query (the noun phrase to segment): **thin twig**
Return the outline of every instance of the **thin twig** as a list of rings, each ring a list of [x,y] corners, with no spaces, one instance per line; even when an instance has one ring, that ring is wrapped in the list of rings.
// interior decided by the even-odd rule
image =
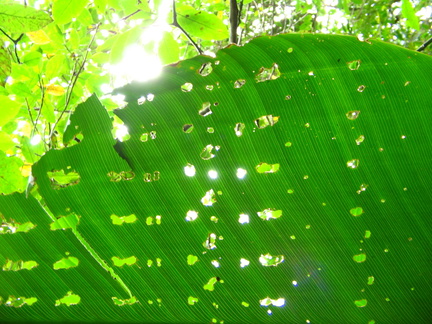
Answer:
[[[72,96],[73,90],[82,71],[83,71],[90,49],[94,42],[97,33],[100,26],[100,22],[96,26],[94,34],[86,50],[82,63],[78,69],[78,71],[74,71],[76,66],[75,64],[70,84],[70,86],[67,93],[66,94],[65,106],[63,110],[58,118],[53,125],[49,137],[51,138],[55,130],[57,125],[60,121],[67,109]]]
[[[130,14],[129,15],[122,18],[119,20],[123,20],[124,21],[136,14],[142,11],[143,10],[139,9],[134,12]]]
[[[242,40],[243,36],[243,32],[245,32],[247,28],[248,13],[249,13],[250,8],[251,4],[249,3],[247,6],[246,10],[245,19],[245,27],[241,29],[240,35],[238,41],[238,45],[241,45]]]
[[[429,39],[419,47],[416,51],[420,52],[423,51],[426,47],[432,43],[432,37]]]
[[[172,25],[180,29],[182,32],[188,39],[193,45],[199,54],[203,54],[203,52],[200,47],[196,44],[189,34],[178,24],[177,18],[177,14],[175,4],[175,0],[173,0],[173,20]]]

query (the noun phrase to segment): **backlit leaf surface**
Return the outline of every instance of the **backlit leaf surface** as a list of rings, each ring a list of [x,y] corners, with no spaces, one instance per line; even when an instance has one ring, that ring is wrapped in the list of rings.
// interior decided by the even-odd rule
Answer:
[[[33,198],[17,194],[0,197],[0,210],[6,222],[31,222],[38,226],[25,233],[0,235],[3,260],[33,260],[40,265],[32,270],[0,272],[0,294],[5,301],[9,295],[38,298],[36,303],[19,308],[0,306],[0,313],[4,319],[140,322],[289,323],[366,323],[427,322],[429,317],[431,229],[430,222],[432,175],[429,171],[431,158],[430,115],[432,60],[425,55],[376,41],[360,42],[353,37],[292,34],[270,38],[261,37],[241,48],[233,46],[219,52],[216,58],[202,56],[167,67],[160,78],[145,84],[132,84],[116,91],[125,95],[129,106],[115,112],[127,126],[131,137],[127,142],[116,143],[111,134],[111,120],[95,96],[78,106],[64,135],[65,143],[80,135],[79,143],[60,150],[49,151],[33,166],[33,175],[47,210],[42,209]],[[80,262],[75,268],[54,270],[53,265],[67,255],[77,258]],[[53,183],[53,173],[79,174],[80,181]],[[112,215],[122,217],[134,214],[138,219],[131,223],[114,224]],[[70,306],[54,304],[70,296],[75,296]]]

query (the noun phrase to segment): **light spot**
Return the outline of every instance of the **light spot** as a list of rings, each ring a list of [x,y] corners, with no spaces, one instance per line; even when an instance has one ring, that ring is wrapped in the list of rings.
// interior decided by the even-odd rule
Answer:
[[[356,207],[351,209],[350,208],[350,213],[351,215],[356,217],[362,215],[364,212],[362,208],[363,207]]]
[[[4,304],[4,306],[9,307],[19,308],[25,305],[31,306],[39,300],[35,297],[28,297],[30,298],[22,297],[18,297],[12,296],[10,295]]]
[[[198,263],[198,257],[193,255],[188,255],[187,257],[187,261],[188,265],[194,265],[197,261]]]
[[[359,60],[355,60],[353,61],[347,62],[347,65],[350,70],[358,70],[361,64],[361,61]]]
[[[260,162],[255,168],[258,173],[275,173],[279,170],[280,166],[280,164],[279,163],[273,164],[269,164],[264,162]]]
[[[238,179],[242,179],[246,176],[247,172],[247,170],[240,168],[238,168],[236,174],[236,175]]]
[[[289,100],[293,97],[290,95],[286,95],[285,98],[285,100]]]
[[[193,124],[185,124],[182,129],[184,133],[190,133],[192,132],[194,128]]]
[[[363,92],[365,90],[366,86],[364,85],[360,85],[357,89],[358,92]]]
[[[132,266],[139,260],[134,256],[122,259],[118,257],[115,256],[110,259],[113,261],[114,266],[121,267],[124,265]]]
[[[5,263],[2,268],[3,271],[12,271],[27,270],[31,270],[39,265],[36,261],[25,261],[21,260],[15,261],[15,262],[9,259],[6,259]]]
[[[258,216],[262,219],[265,220],[276,219],[281,217],[282,215],[282,210],[276,210],[272,208],[267,208],[269,209],[266,209],[261,212],[257,212]]]
[[[214,87],[213,85],[206,85],[205,89],[211,91],[215,88]]]
[[[75,171],[71,171],[67,173],[62,169],[63,170],[55,170],[47,172],[47,176],[49,177],[51,184],[52,188],[57,190],[65,188],[69,186],[77,185],[80,181],[80,177],[79,173]]]
[[[347,161],[346,166],[349,168],[356,169],[359,165],[360,162],[359,159],[354,159]]]
[[[272,266],[277,266],[281,263],[284,262],[284,256],[282,255],[273,256],[268,253],[265,255],[262,254],[259,259],[259,260],[262,265],[267,267]]]
[[[216,244],[217,236],[215,233],[210,233],[207,238],[203,244],[203,246],[207,249],[212,250],[217,248],[215,242]]]
[[[193,305],[199,301],[198,298],[190,296],[188,298],[188,303],[189,305]]]
[[[217,223],[218,222],[218,218],[215,216],[211,216],[210,219],[212,222]]]
[[[145,96],[141,96],[141,97],[137,99],[137,104],[140,105],[144,104],[144,103],[146,100]]]
[[[244,84],[245,86],[246,81],[245,79],[239,79],[235,81],[234,84],[234,88],[241,88]]]
[[[289,53],[291,53],[295,50],[291,47],[287,49],[288,54]]]
[[[0,235],[3,234],[7,234],[26,233],[32,229],[36,227],[36,225],[30,222],[23,223],[23,224],[15,222],[12,218],[9,222],[5,219],[1,213],[0,214]]]
[[[305,128],[309,128],[310,127],[310,123],[305,123],[304,126]]]
[[[366,261],[366,254],[364,253],[360,253],[362,254],[355,255],[353,256],[353,260],[358,263],[361,263]]]
[[[194,165],[188,163],[187,166],[184,167],[184,172],[186,176],[191,177],[195,176],[196,172],[196,170],[194,166]]]
[[[138,301],[134,295],[133,297],[132,297],[128,299],[120,299],[116,297],[112,297],[112,299],[115,305],[117,306],[132,305],[138,302]],[[149,301],[149,305],[151,303],[153,302]]]
[[[117,173],[113,171],[111,171],[107,173],[107,175],[110,179],[111,182],[120,182],[122,179],[122,177],[120,173]]]
[[[151,173],[144,173],[144,174],[143,178],[144,182],[150,182],[152,181],[152,177]]]
[[[153,218],[154,217],[150,216],[146,218],[146,224],[149,226],[153,225]]]
[[[360,113],[359,109],[354,111],[350,111],[346,113],[346,115],[347,119],[352,120],[353,120],[357,119]]]
[[[217,201],[216,199],[216,195],[213,189],[212,189],[208,191],[207,191],[204,197],[202,197],[201,202],[204,206],[211,206]]]
[[[406,139],[406,137],[407,136],[403,135],[402,134],[401,139]]]
[[[213,277],[203,286],[204,290],[214,291],[214,285],[218,282],[223,283],[223,279],[222,281],[219,277]]]
[[[202,64],[202,65],[198,71],[198,73],[202,76],[208,76],[213,70],[213,68],[211,62],[209,62]]]
[[[271,126],[275,125],[278,121],[280,117],[275,117],[271,115],[265,115],[255,119],[254,124],[260,129],[266,128],[267,126]]]
[[[159,215],[156,215],[158,216],[155,216],[157,226],[158,225],[162,224],[161,223],[161,217],[163,216]]]
[[[356,194],[362,194],[360,193],[366,191],[366,190],[368,186],[368,185],[363,183],[362,185],[361,183],[359,190],[355,191],[358,193]]]
[[[135,177],[135,173],[131,171],[121,171],[119,175],[121,176],[122,180],[128,181],[133,179]]]
[[[208,170],[208,174],[209,178],[213,179],[217,179],[218,177],[218,172],[214,170],[210,170],[209,172]]]
[[[153,181],[158,181],[160,178],[160,172],[158,171],[154,171],[153,174]]]
[[[180,88],[183,92],[188,92],[192,91],[193,87],[193,84],[189,82],[185,82],[187,83],[181,85]]]
[[[281,75],[281,73],[277,64],[275,62],[271,68],[267,68],[261,67],[258,73],[255,77],[255,81],[258,83],[259,82],[264,82],[270,80],[274,80],[278,79]]]
[[[212,150],[216,148],[212,145],[210,144],[205,147],[204,148],[201,153],[200,156],[203,160],[208,160],[215,157],[215,154],[213,154]]]
[[[70,229],[76,229],[76,228],[79,223],[79,221],[80,217],[78,215],[71,213],[73,214],[71,214],[67,216],[62,216],[52,223],[50,225],[50,230],[55,231],[53,230],[63,229],[61,230]]]
[[[298,282],[294,280],[293,282],[292,280],[292,285],[295,286],[299,285],[298,284]]]
[[[81,300],[80,296],[75,294],[74,295],[72,291],[69,291],[63,298],[56,300],[55,305],[55,306],[59,306],[62,304],[66,305],[67,306],[77,305]]]
[[[70,256],[66,258],[63,258],[53,264],[53,269],[55,270],[64,269],[68,269],[79,266],[79,262],[78,258]]]
[[[202,108],[199,111],[199,115],[203,116],[204,117],[208,116],[208,115],[212,114],[211,106],[210,102],[206,102],[202,104]]]
[[[354,302],[357,307],[365,307],[367,304],[367,300],[365,299],[360,299],[362,300],[357,300]]]
[[[308,72],[309,77],[310,76],[314,76],[314,72],[313,71],[309,71],[311,72]]]
[[[220,263],[216,260],[212,260],[211,262],[213,266],[217,268],[220,267]]]
[[[243,268],[249,265],[250,263],[250,261],[246,259],[242,258],[240,260],[240,267]]]
[[[198,217],[198,212],[190,210],[189,210],[186,215],[186,221],[195,221]]]
[[[267,307],[271,305],[279,307],[281,307],[285,305],[285,300],[284,298],[272,299],[269,297],[267,297],[259,301],[261,306],[263,306]]]
[[[214,128],[212,127],[208,127],[207,130],[208,133],[214,133]]]
[[[243,123],[237,123],[234,128],[236,136],[239,137],[243,135],[243,131],[245,128],[245,124]]]
[[[355,141],[357,145],[359,145],[365,140],[365,136],[364,135],[360,135]]]
[[[250,223],[249,222],[249,215],[245,214],[240,214],[239,216],[239,220],[238,220],[240,224]]]

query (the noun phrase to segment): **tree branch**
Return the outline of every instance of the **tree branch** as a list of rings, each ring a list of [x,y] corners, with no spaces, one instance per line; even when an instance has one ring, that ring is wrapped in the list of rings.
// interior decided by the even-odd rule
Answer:
[[[420,52],[423,51],[426,47],[432,43],[432,37],[429,39],[419,47],[416,51]]]
[[[22,34],[15,40],[0,28],[0,30],[14,45],[14,50],[18,65],[19,64],[21,64],[17,51],[17,45],[18,43],[24,35],[25,34]]]
[[[199,54],[203,54],[203,52],[200,47],[196,44],[189,34],[178,24],[177,18],[177,14],[175,4],[175,0],[173,0],[173,21],[171,25],[172,25],[180,29],[182,32],[188,39],[193,45]]]
[[[238,39],[237,36],[237,30],[239,18],[239,12],[236,0],[230,0],[230,10],[229,14],[230,26],[230,36],[229,40],[231,44],[232,43],[237,44]]]

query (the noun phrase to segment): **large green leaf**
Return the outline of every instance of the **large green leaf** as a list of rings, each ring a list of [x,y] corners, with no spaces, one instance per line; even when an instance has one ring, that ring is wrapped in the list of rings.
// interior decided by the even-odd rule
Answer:
[[[42,210],[33,198],[25,199],[23,195],[0,196],[0,211],[5,217],[3,228],[16,228],[17,234],[0,235],[5,267],[19,270],[0,272],[0,294],[5,301],[9,295],[38,298],[36,303],[18,308],[0,306],[4,320],[167,322],[315,323],[405,323],[429,321],[431,229],[429,215],[432,205],[432,174],[428,172],[432,156],[430,103],[432,98],[431,57],[377,41],[361,42],[353,37],[293,34],[275,37],[261,37],[240,48],[233,46],[219,52],[216,58],[201,56],[165,68],[161,78],[145,84],[132,84],[116,91],[125,95],[129,106],[115,112],[128,127],[131,139],[116,145],[111,135],[111,120],[95,96],[78,106],[63,137],[68,148],[49,151],[33,166],[33,175],[46,210]],[[26,261],[25,266],[40,265],[30,270],[10,262]],[[30,223],[38,227],[21,234]],[[53,270],[61,265],[70,269]]]
[[[77,18],[81,13],[87,4],[88,4],[89,0],[76,0],[72,1],[68,0],[58,0],[54,2],[52,10],[54,20],[58,25],[62,25],[70,22],[73,18]]]
[[[0,7],[0,27],[11,33],[24,33],[34,31],[41,29],[50,23],[52,20],[49,15],[45,12],[28,6],[20,5],[22,4],[2,4]]]

